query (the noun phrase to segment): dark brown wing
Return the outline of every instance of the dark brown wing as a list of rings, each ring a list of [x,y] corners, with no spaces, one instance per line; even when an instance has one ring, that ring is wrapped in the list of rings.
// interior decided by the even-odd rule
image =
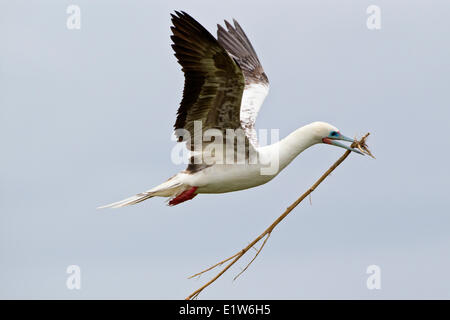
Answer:
[[[182,101],[178,110],[177,117],[174,127],[178,138],[182,142],[182,138],[176,129],[187,129],[192,138],[194,134],[194,121],[201,121],[203,133],[206,129],[216,128],[223,132],[227,129],[241,129],[240,118],[240,109],[242,96],[245,83],[241,69],[212,35],[200,24],[185,12],[176,12],[172,16],[172,47],[185,75],[185,83]]]
[[[221,45],[239,65],[243,72],[245,80],[245,84],[244,92],[241,104],[241,112],[240,116],[241,122],[241,126],[244,128],[245,134],[253,146],[258,146],[255,124],[257,115],[269,91],[269,82],[255,51],[252,45],[238,22],[233,19],[234,27],[225,20],[225,24],[228,30],[225,30],[222,26],[218,25],[217,36],[218,34],[218,41]]]
[[[218,24],[217,36],[219,44],[228,51],[229,54],[235,59],[242,70],[244,75],[246,84],[257,83],[268,85],[268,79],[264,71],[256,53],[250,41],[237,21],[233,19],[234,27],[225,19],[225,24],[228,30],[225,30],[222,26]]]

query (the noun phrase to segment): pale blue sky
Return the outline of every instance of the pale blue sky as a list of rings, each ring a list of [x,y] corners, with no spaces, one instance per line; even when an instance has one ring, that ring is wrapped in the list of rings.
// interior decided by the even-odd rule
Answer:
[[[215,35],[217,23],[234,17],[239,21],[253,43],[271,83],[271,91],[259,115],[258,128],[279,129],[281,137],[310,122],[320,120],[330,122],[349,137],[371,131],[369,143],[377,160],[352,154],[312,196],[312,205],[303,202],[274,232],[261,255],[238,281],[231,281],[249,259],[241,261],[199,297],[206,299],[355,298],[359,299],[398,298],[450,298],[450,243],[448,197],[450,170],[448,166],[450,55],[448,38],[450,9],[449,1],[280,1],[67,1],[0,1],[0,127],[2,154],[0,161],[0,298],[175,298],[183,298],[214,274],[190,281],[186,277],[236,252],[259,234],[344,152],[340,149],[322,145],[307,150],[273,181],[255,189],[220,195],[198,195],[194,200],[175,207],[167,207],[162,199],[153,199],[136,206],[115,210],[98,210],[94,208],[155,186],[183,168],[170,162],[172,128],[183,85],[183,76],[170,48],[170,11],[181,9],[191,14]],[[382,29],[374,32],[366,29],[366,9],[371,3],[381,7]],[[80,265],[82,274],[82,289],[71,291],[65,287],[67,265]],[[382,290],[366,289],[366,267],[373,264],[382,267]],[[66,27],[66,8],[71,3],[81,7],[81,30],[69,31]]]

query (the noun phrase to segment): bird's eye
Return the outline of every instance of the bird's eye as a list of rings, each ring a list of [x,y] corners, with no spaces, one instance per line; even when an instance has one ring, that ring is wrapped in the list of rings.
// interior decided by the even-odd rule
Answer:
[[[338,132],[334,131],[333,130],[330,134],[330,136],[335,137],[337,137],[338,136]]]

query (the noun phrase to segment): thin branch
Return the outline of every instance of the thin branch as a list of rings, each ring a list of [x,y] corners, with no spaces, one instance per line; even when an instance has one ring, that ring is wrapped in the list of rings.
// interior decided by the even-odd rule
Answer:
[[[261,251],[266,243],[275,227],[297,206],[319,186],[325,179],[332,172],[347,158],[352,151],[348,150],[312,185],[312,186],[287,208],[284,213],[277,218],[268,228],[243,249],[232,256],[188,278],[195,277],[213,269],[231,260],[224,268],[222,271],[221,271],[204,285],[189,295],[185,300],[195,299],[207,287],[217,280],[221,276],[245,254],[259,242],[262,238],[266,237],[263,243],[252,260],[249,263],[234,279],[238,277],[247,270],[251,263],[254,261]],[[373,157],[366,144],[366,140],[369,134],[369,132],[358,141],[353,142],[352,147],[357,147],[364,153],[372,157]]]
[[[243,273],[244,273],[257,257],[265,245],[271,234],[271,232],[269,232],[264,240],[263,244],[261,246],[257,251],[255,255],[251,261],[247,264],[245,268],[234,277],[233,280],[234,281]]]
[[[235,257],[239,254],[239,252],[234,255],[226,259],[221,261],[210,267],[200,272],[189,277],[187,278],[190,279],[191,279],[201,275],[221,265]]]

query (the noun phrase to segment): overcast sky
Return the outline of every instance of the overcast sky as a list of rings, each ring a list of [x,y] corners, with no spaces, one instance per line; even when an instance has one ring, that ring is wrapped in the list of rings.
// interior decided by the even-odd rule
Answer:
[[[323,144],[306,150],[272,182],[250,190],[218,195],[201,195],[176,207],[168,207],[160,197],[138,205],[115,210],[96,210],[100,206],[154,187],[185,167],[170,161],[172,127],[183,88],[183,76],[170,48],[170,11],[186,10],[215,35],[217,23],[236,17],[252,41],[271,83],[271,91],[259,115],[257,128],[279,129],[282,137],[299,127],[318,120],[330,122],[350,137],[370,132],[369,144],[377,159],[352,155],[336,170],[304,203],[276,228],[260,256],[236,282],[231,281],[251,257],[241,261],[199,297],[205,299],[269,299],[328,298],[337,299],[450,298],[449,134],[450,32],[450,3],[446,1],[315,1],[137,1],[76,0],[70,1],[0,1],[0,124],[1,146],[0,169],[0,298],[39,298],[86,299],[97,298],[182,299],[215,273],[190,281],[187,277],[237,252],[266,228],[342,154],[344,150]],[[81,9],[81,30],[68,30],[66,8],[73,3]],[[366,268],[372,264],[381,268],[381,290],[368,290]],[[381,9],[381,30],[368,30],[366,7],[374,4]],[[81,290],[69,290],[66,286],[68,265],[81,267]]]

